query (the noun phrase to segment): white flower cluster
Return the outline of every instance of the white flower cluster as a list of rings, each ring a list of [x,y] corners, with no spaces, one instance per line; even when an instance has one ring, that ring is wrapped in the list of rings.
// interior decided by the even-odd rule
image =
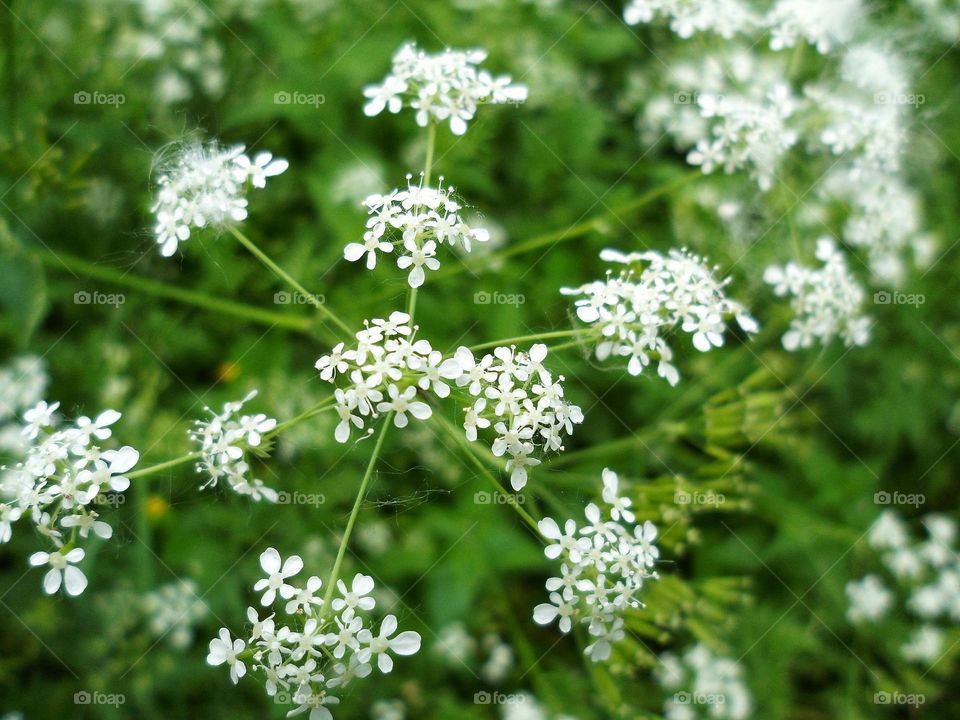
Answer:
[[[661,17],[669,20],[670,29],[683,39],[688,39],[698,32],[712,32],[728,40],[741,33],[770,32],[770,49],[778,51],[795,46],[798,39],[802,39],[815,46],[820,53],[826,54],[849,41],[860,26],[865,15],[861,0],[777,0],[765,15],[760,15],[753,11],[750,3],[739,0],[630,0],[624,10],[624,21],[630,25],[649,23]]]
[[[880,41],[850,47],[841,57],[840,84],[810,86],[805,90],[814,107],[813,114],[820,144],[837,159],[837,164],[824,180],[821,194],[825,199],[846,203],[850,209],[844,229],[844,238],[852,246],[865,248],[872,273],[886,283],[899,284],[906,274],[905,255],[912,250],[914,261],[919,265],[927,264],[933,251],[933,241],[921,233],[920,195],[906,183],[903,166],[908,150],[909,128],[913,114],[924,98],[911,91],[909,75],[904,60]]]
[[[163,256],[168,257],[175,253],[179,243],[187,240],[191,235],[191,228],[219,227],[244,220],[247,216],[247,200],[245,196],[248,187],[264,188],[268,177],[279,175],[287,169],[288,161],[273,158],[270,152],[260,152],[252,159],[245,154],[243,145],[224,149],[216,144],[190,143],[176,153],[170,162],[163,163],[159,173],[157,198],[151,209],[156,218],[154,234]]]
[[[656,674],[662,688],[675,693],[665,701],[664,711],[665,720],[696,720],[700,718],[715,720],[746,720],[752,713],[752,698],[743,678],[742,667],[735,659],[715,656],[702,642],[690,648],[680,656],[670,653],[663,654],[660,659],[662,664]]]
[[[340,699],[329,693],[343,689],[354,679],[368,676],[375,664],[381,673],[390,673],[394,663],[392,655],[405,656],[414,654],[420,649],[421,637],[415,630],[396,633],[398,625],[395,615],[385,616],[375,634],[368,618],[376,603],[372,596],[375,581],[369,576],[356,574],[349,588],[342,579],[337,582],[338,594],[326,608],[319,592],[323,583],[318,576],[311,576],[301,588],[289,581],[304,568],[300,556],[291,556],[283,561],[277,549],[269,548],[260,555],[260,564],[266,576],[254,585],[254,591],[262,592],[261,605],[278,607],[262,619],[255,607],[248,607],[247,614],[251,627],[247,639],[232,638],[227,628],[222,628],[218,637],[210,641],[207,662],[214,666],[226,664],[235,685],[246,673],[248,661],[251,671],[262,675],[266,692],[278,702],[285,696],[296,706],[287,716],[309,712],[310,720],[329,720],[333,717],[327,706],[338,704]]]
[[[762,191],[772,189],[780,159],[797,143],[798,133],[789,126],[789,120],[798,107],[787,83],[780,82],[759,95],[755,92],[748,95],[726,95],[700,94],[697,100],[701,115],[711,121],[712,137],[700,139],[686,158],[690,164],[699,166],[706,175],[720,167],[728,174],[747,167]]]
[[[845,258],[831,238],[822,238],[817,242],[816,257],[824,263],[823,268],[813,269],[790,262],[785,267],[771,266],[764,271],[764,281],[773,286],[774,293],[780,297],[791,296],[790,304],[794,314],[790,327],[782,338],[783,347],[789,351],[811,347],[816,340],[826,345],[836,336],[841,337],[847,347],[864,345],[869,341],[871,318],[862,314],[865,292],[850,272]]]
[[[458,387],[464,388],[476,399],[465,410],[464,427],[467,439],[472,442],[477,440],[478,430],[492,427],[496,436],[490,448],[496,457],[507,456],[506,469],[513,489],[519,491],[527,484],[528,468],[539,465],[541,461],[532,455],[539,449],[545,452],[562,452],[564,436],[572,434],[574,425],[583,422],[583,413],[580,407],[564,400],[563,376],[554,377],[544,365],[549,350],[545,344],[534,344],[528,352],[519,351],[513,346],[502,346],[477,359],[469,349],[461,346],[453,356],[461,372],[456,379]]]
[[[670,63],[669,85],[662,85],[665,94],[657,96],[641,80],[645,106],[642,121],[644,142],[654,143],[666,132],[691,163],[705,172],[746,170],[763,191],[773,190],[784,156],[795,148],[822,165],[809,198],[799,204],[796,220],[820,228],[842,223],[845,245],[862,249],[873,276],[886,285],[901,285],[909,264],[928,265],[935,255],[936,241],[921,230],[921,197],[909,183],[906,170],[911,124],[925,100],[911,80],[908,63],[896,49],[898,38],[875,33],[870,40],[849,44],[865,25],[861,0],[780,0],[767,15],[766,26],[774,28],[772,42],[776,48],[792,45],[799,35],[832,54],[821,75],[792,92],[789,68],[782,54],[760,53],[737,42],[719,53],[686,53]],[[832,215],[842,208],[845,216],[835,220]]]
[[[669,18],[670,27],[679,37],[687,39],[699,32],[713,32],[725,38],[731,38],[736,34],[755,27],[760,20],[747,4],[739,0],[712,0],[708,2],[693,0],[630,0],[624,10],[624,21],[630,25],[648,23],[659,17]]]
[[[393,57],[391,72],[381,85],[372,85],[365,88],[364,95],[368,100],[363,112],[368,116],[376,116],[385,109],[396,115],[404,106],[415,110],[418,125],[425,128],[431,121],[448,122],[452,132],[457,135],[463,135],[479,104],[519,103],[527,100],[526,86],[512,84],[509,76],[494,77],[477,66],[487,58],[487,53],[479,49],[461,51],[449,49],[437,54],[427,54],[411,43],[401,47]]]
[[[43,359],[32,355],[24,355],[13,358],[6,366],[0,368],[0,454],[22,457],[29,446],[29,440],[22,432],[22,427],[18,420],[24,413],[42,400],[46,392],[49,380]]]
[[[575,288],[562,288],[560,293],[580,298],[574,301],[577,317],[597,330],[596,358],[602,361],[612,357],[629,358],[627,368],[631,375],[640,375],[653,359],[658,359],[658,374],[674,386],[679,380],[679,373],[672,363],[673,351],[667,341],[667,335],[678,329],[690,334],[695,348],[702,352],[724,345],[725,319],[733,316],[745,332],[756,332],[757,323],[740,304],[726,297],[724,290],[728,281],[718,281],[704,259],[683,250],[671,250],[666,257],[654,251],[626,254],[610,249],[601,252],[600,257],[605,261],[628,266],[618,275],[608,274],[607,278]]]
[[[930,665],[939,659],[945,648],[948,629],[960,623],[960,557],[957,553],[958,524],[952,519],[942,515],[926,515],[922,521],[927,533],[926,540],[913,540],[907,523],[896,512],[888,510],[881,513],[868,532],[868,542],[871,548],[879,552],[882,563],[906,598],[905,608],[920,623],[901,646],[901,653],[905,659]],[[898,595],[887,586],[879,575],[871,573],[859,580],[849,582],[845,588],[849,603],[847,614],[849,620],[856,624],[876,622],[883,619],[894,606]]]
[[[548,352],[546,345],[534,345],[528,353],[504,346],[477,359],[467,347],[459,347],[452,358],[445,358],[425,340],[416,338],[417,327],[409,327],[410,316],[396,310],[385,320],[364,321],[364,329],[356,334],[357,345],[348,349],[344,343],[337,344],[330,354],[320,357],[315,365],[322,379],[336,385],[339,378],[346,378],[349,384],[334,391],[340,421],[335,430],[336,441],[343,443],[349,439],[352,426],[362,431],[368,421],[392,411],[396,428],[407,427],[409,416],[422,421],[432,417],[432,407],[421,399],[428,390],[441,399],[451,395],[451,380],[475,399],[465,411],[464,429],[469,442],[477,441],[478,430],[492,427],[497,435],[491,449],[497,457],[509,456],[506,465],[514,489],[521,490],[527,482],[527,468],[541,463],[531,455],[539,448],[548,451],[562,451],[564,434],[572,434],[572,426],[583,421],[582,409],[565,401],[561,376],[556,381],[543,364]]]
[[[433,652],[454,670],[462,669],[473,673],[473,668],[479,665],[478,675],[487,683],[493,686],[501,685],[514,667],[515,661],[514,652],[510,645],[495,633],[488,633],[479,641],[471,635],[462,623],[455,622],[441,628],[436,637],[436,641],[432,648]]]
[[[536,606],[533,613],[534,621],[544,626],[557,620],[560,632],[569,633],[575,622],[585,624],[594,640],[584,651],[593,662],[609,659],[614,644],[625,637],[623,613],[632,608],[644,607],[638,597],[645,581],[658,578],[652,569],[659,556],[659,550],[654,544],[658,531],[650,520],[638,525],[629,499],[619,495],[619,478],[612,470],[604,469],[602,474],[604,511],[594,502],[585,507],[586,524],[579,527],[573,519],[568,519],[562,527],[553,519],[545,518],[539,522],[540,533],[550,542],[544,552],[548,558],[561,561],[560,576],[550,578],[546,583],[550,601]]]
[[[397,265],[402,270],[409,269],[408,280],[410,287],[418,289],[425,281],[425,270],[437,270],[441,264],[436,258],[437,246],[447,243],[452,247],[460,246],[466,252],[470,253],[473,242],[486,242],[491,237],[486,229],[470,227],[460,214],[462,207],[453,197],[454,187],[443,188],[441,179],[438,188],[409,185],[408,175],[408,188],[404,190],[396,189],[385,195],[375,194],[366,198],[363,203],[369,214],[362,243],[349,243],[344,249],[344,259],[354,262],[366,256],[366,267],[371,270],[376,266],[377,252],[390,253],[397,244],[403,248],[398,252]]]
[[[147,619],[150,631],[159,639],[166,638],[173,647],[180,650],[188,648],[194,641],[193,626],[207,615],[209,610],[201,598],[197,585],[192,579],[182,579],[161,586],[155,590],[144,595],[141,601],[141,609]]]
[[[853,39],[854,34],[862,25],[865,14],[862,0],[778,0],[765,17],[763,23],[770,33],[770,49],[777,51],[795,46],[798,39],[802,39],[814,46],[822,54],[827,54]]]
[[[322,380],[336,385],[339,378],[350,383],[344,387],[335,390],[336,408],[340,421],[335,430],[335,439],[341,443],[348,442],[352,427],[363,430],[367,419],[374,421],[386,412],[394,412],[394,425],[399,428],[407,427],[410,417],[424,421],[432,416],[431,406],[419,399],[418,391],[430,390],[440,398],[449,397],[451,387],[444,381],[454,379],[461,374],[456,362],[446,359],[424,339],[415,339],[417,328],[409,326],[410,315],[395,310],[387,319],[364,321],[364,329],[356,333],[356,345],[348,349],[344,343],[337,344],[330,353],[319,358],[315,365]]]
[[[123,6],[134,8],[135,16],[132,21],[122,22],[114,44],[114,53],[127,62],[129,71],[142,63],[163,69],[156,77],[154,93],[158,101],[165,105],[183,102],[190,99],[196,87],[206,96],[213,98],[221,96],[226,86],[226,76],[223,69],[223,49],[216,39],[216,28],[219,18],[206,8],[189,0],[129,0],[123,3],[95,1],[104,5],[101,11],[106,22],[117,21]]]
[[[31,554],[29,565],[50,567],[44,578],[43,587],[46,593],[54,594],[63,586],[69,595],[80,595],[87,586],[87,578],[76,565],[85,557],[85,550],[76,546],[80,540],[86,540],[92,531],[95,536],[106,540],[112,536],[113,528],[101,519],[93,506],[110,504],[105,492],[124,492],[131,483],[125,475],[139,460],[139,452],[128,445],[116,450],[103,450],[99,443],[111,437],[111,427],[122,417],[118,411],[108,410],[93,418],[81,416],[70,426],[57,428],[59,403],[41,401],[24,413],[21,433],[28,442],[21,461],[9,467],[0,468],[0,544],[8,542],[12,535],[12,524],[27,518],[54,547],[50,552],[42,551]]]
[[[266,450],[264,437],[277,427],[277,421],[263,413],[239,415],[243,406],[258,394],[256,390],[249,392],[241,401],[225,403],[222,412],[218,414],[208,407],[204,410],[212,416],[209,420],[197,420],[194,429],[189,432],[190,438],[199,444],[201,457],[196,466],[198,472],[209,477],[201,488],[216,486],[222,478],[233,491],[241,495],[250,496],[255,502],[262,499],[275,503],[278,499],[278,493],[264,484],[262,480],[251,477],[251,469],[245,458],[247,450],[258,455]]]

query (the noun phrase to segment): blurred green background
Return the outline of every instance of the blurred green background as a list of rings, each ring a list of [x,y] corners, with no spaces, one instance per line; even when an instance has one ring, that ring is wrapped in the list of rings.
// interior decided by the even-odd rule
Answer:
[[[556,353],[555,367],[588,417],[568,445],[569,459],[534,471],[526,508],[537,518],[563,506],[572,514],[598,494],[601,467],[620,471],[642,513],[664,529],[662,583],[650,589],[649,619],[633,627],[636,639],[610,668],[585,668],[573,640],[531,622],[552,563],[509,507],[475,502],[486,487],[467,463],[425,427],[391,435],[348,557],[349,571],[370,573],[390,591],[383,600],[424,637],[424,649],[388,676],[359,683],[342,698],[337,718],[366,718],[377,701],[401,698],[414,718],[495,718],[499,708],[473,703],[477,691],[532,692],[549,711],[581,718],[657,716],[664,698],[649,674],[658,653],[699,640],[740,659],[760,718],[960,717],[955,648],[927,674],[905,665],[893,652],[907,618],[861,633],[847,622],[844,586],[875,563],[861,537],[880,510],[873,500],[877,490],[923,493],[925,512],[956,514],[960,327],[956,320],[958,183],[957,52],[897,3],[875,3],[878,19],[900,29],[927,102],[916,114],[910,175],[924,197],[926,227],[940,237],[939,262],[910,276],[907,291],[924,295],[924,305],[869,305],[876,322],[870,347],[785,354],[777,339],[789,316],[761,281],[764,266],[791,258],[788,222],[780,215],[747,255],[697,201],[696,193],[738,182],[725,176],[699,177],[668,143],[642,143],[636,121],[645,101],[629,88],[662,72],[656,57],[678,41],[664,28],[626,28],[618,2],[349,2],[182,2],[184,35],[163,35],[157,52],[136,2],[5,0],[0,15],[0,345],[3,362],[23,352],[43,356],[52,379],[48,396],[72,415],[114,407],[125,413],[114,437],[141,450],[143,466],[185,454],[192,420],[258,387],[254,408],[288,419],[327,396],[312,366],[330,344],[308,308],[276,303],[280,284],[227,235],[196,234],[173,260],[159,257],[150,233],[153,154],[185,137],[218,138],[290,159],[291,169],[251,196],[245,232],[353,326],[403,307],[405,278],[390,262],[369,273],[342,260],[343,246],[361,235],[365,194],[398,185],[421,168],[425,140],[408,113],[364,118],[362,88],[386,75],[393,52],[408,39],[429,50],[481,46],[490,51],[487,67],[530,86],[530,102],[518,107],[483,107],[463,138],[439,131],[436,168],[493,228],[506,251],[460,261],[450,256],[420,292],[417,322],[440,349],[569,327],[569,309],[558,288],[603,277],[598,250],[691,247],[731,273],[730,291],[769,327],[747,346],[736,340],[707,355],[682,354],[679,387],[594,362],[578,347]],[[221,626],[241,629],[263,547],[303,555],[309,575],[327,573],[370,449],[335,444],[332,417],[322,416],[282,437],[260,476],[277,489],[324,495],[318,505],[256,505],[223,490],[197,490],[201,480],[189,466],[136,482],[110,520],[117,536],[87,556],[90,587],[79,600],[42,595],[39,571],[24,572],[37,540],[24,525],[0,552],[0,710],[34,718],[279,718],[290,708],[272,703],[255,680],[233,687],[224,669],[205,665],[206,643]],[[207,609],[194,623],[193,641],[176,644],[152,631],[141,608],[143,595],[181,578],[192,578]],[[491,634],[510,645],[516,659],[504,678],[485,680],[483,640]],[[926,693],[921,709],[878,707],[872,694],[883,687]],[[461,663],[435,647],[459,623],[478,645]],[[723,492],[720,508],[683,508],[673,501],[677,487]],[[83,690],[124,694],[122,707],[75,705],[74,694]],[[77,292],[123,293],[118,306],[77,304]],[[477,304],[481,292],[519,295],[522,304]],[[123,95],[121,104],[83,104],[76,93]],[[276,93],[316,94],[313,105],[277,104]],[[239,307],[210,306],[222,300],[263,309],[258,318]],[[640,208],[618,211],[668,187]]]

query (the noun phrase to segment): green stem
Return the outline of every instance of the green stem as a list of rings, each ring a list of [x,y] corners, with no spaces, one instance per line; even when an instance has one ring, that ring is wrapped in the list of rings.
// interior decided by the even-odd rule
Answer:
[[[202,452],[197,451],[131,472],[126,475],[129,479],[134,479],[149,476],[184,464],[201,458]],[[329,399],[297,416],[276,426],[273,430],[263,435],[263,441],[266,442],[284,431],[331,408],[335,405],[335,400]]]
[[[535,533],[537,537],[542,537],[536,520],[520,506],[514,495],[508,492],[478,457],[478,453],[471,443],[457,431],[448,420],[435,411],[432,416],[456,443],[462,447],[471,461],[486,480],[507,500],[507,504],[512,507]]]
[[[610,218],[616,218],[638,209],[702,176],[702,171],[696,170],[654,189],[630,202],[617,208],[607,210],[604,214],[565,229],[540,235],[515,245],[507,249],[484,257],[484,262],[493,262],[537,249],[545,245],[555,244],[580,237],[603,227]],[[447,265],[430,274],[433,280],[459,274],[469,269],[469,264],[461,263],[457,265]],[[386,289],[382,292],[370,295],[364,302],[365,306],[381,302],[394,296],[397,292],[396,286]]]
[[[194,452],[183,456],[157,464],[140,469],[126,474],[127,479],[134,479],[148,476],[199,459],[203,453],[198,452]]]
[[[609,209],[606,213],[568,228],[543,234],[486,257],[485,261],[499,260],[532,251],[544,246],[562,242],[583,236],[602,227],[612,217],[618,217],[641,208],[702,176],[702,171],[696,170],[652,190],[617,208]],[[466,267],[462,264],[445,271],[441,268],[432,277],[447,276],[465,271]]]
[[[431,121],[428,125],[427,144],[424,171],[424,185],[429,186],[431,179],[432,170],[436,136],[436,124]]]
[[[328,617],[332,597],[345,555],[351,534],[367,491],[368,486],[385,439],[392,421],[394,414],[391,410],[385,417],[378,436],[375,447],[369,460],[345,529],[340,544],[334,565],[329,577],[321,611],[324,617]]]
[[[436,134],[436,125],[432,122],[428,122],[426,154],[422,182],[424,186],[430,186],[435,146]],[[415,315],[418,291],[418,288],[411,288],[408,295],[407,312],[412,323]]]
[[[299,424],[304,421],[322,413],[323,412],[332,408],[336,403],[336,399],[328,399],[310,409],[291,419],[278,424],[274,429],[263,436],[264,441],[269,440],[284,431]]]
[[[469,350],[476,351],[497,347],[503,345],[512,345],[550,339],[560,338],[575,337],[593,332],[597,329],[594,328],[581,328],[577,329],[554,331],[523,336],[517,336],[471,346]]]
[[[175,301],[266,325],[276,326],[308,334],[313,324],[309,318],[278,313],[244,304],[217,298],[198,292],[181,288],[157,281],[113,270],[60,251],[53,252],[44,248],[31,253],[42,263],[52,268],[60,268],[91,278],[141,291],[150,295]]]
[[[331,311],[313,294],[308,292],[304,287],[277,264],[243,233],[233,225],[228,228],[236,239],[280,279],[282,280],[302,296],[320,312],[349,336],[353,335],[351,329]]]

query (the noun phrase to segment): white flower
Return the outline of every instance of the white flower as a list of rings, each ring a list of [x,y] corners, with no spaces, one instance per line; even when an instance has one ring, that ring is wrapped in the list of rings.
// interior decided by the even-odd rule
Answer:
[[[668,652],[660,656],[660,666],[655,672],[658,682],[669,694],[664,706],[664,716],[669,720],[693,720],[702,716],[694,711],[698,706],[687,699],[692,695],[715,698],[719,701],[702,706],[704,715],[719,720],[746,720],[752,716],[752,698],[743,677],[743,669],[739,662],[731,658],[715,656],[703,643],[698,643],[685,651],[681,657]]]
[[[61,523],[62,527],[66,528],[77,527],[80,537],[86,539],[90,531],[93,530],[94,534],[103,539],[108,539],[112,536],[113,530],[111,526],[104,522],[96,519],[98,516],[94,511],[87,514],[83,514],[69,515],[62,518]]]
[[[658,374],[673,385],[679,380],[679,374],[671,363],[673,352],[666,340],[677,329],[690,334],[693,346],[702,353],[723,345],[724,319],[732,316],[745,333],[757,332],[757,323],[740,304],[728,298],[725,293],[726,281],[718,281],[704,260],[683,250],[671,250],[667,257],[652,251],[627,254],[608,249],[600,253],[601,259],[627,267],[617,276],[610,274],[605,281],[595,281],[576,288],[561,288],[561,294],[575,297],[574,306],[578,318],[595,330],[587,337],[596,344],[595,355],[601,361],[613,357],[628,357],[627,370],[631,375],[639,375],[654,360],[658,361]]]
[[[940,657],[944,643],[944,633],[938,628],[926,624],[917,629],[912,635],[908,642],[901,647],[901,652],[906,659],[914,662],[933,663]]]
[[[337,582],[337,587],[342,597],[332,600],[332,608],[338,612],[346,610],[358,610],[369,611],[375,607],[375,599],[369,595],[374,588],[373,577],[357,573],[354,577],[349,590],[341,578]]]
[[[322,586],[322,580],[317,576],[311,576],[308,580],[306,586],[297,590],[286,605],[284,610],[288,614],[292,614],[300,610],[309,613],[314,606],[318,607],[322,606],[322,599],[316,596],[316,594]]]
[[[0,469],[0,495],[5,499],[0,505],[0,544],[10,541],[13,522],[27,520],[54,546],[53,552],[35,552],[28,558],[31,565],[50,565],[43,583],[46,592],[53,594],[63,585],[68,595],[80,595],[88,584],[82,570],[73,566],[84,557],[84,549],[73,546],[77,540],[87,540],[92,530],[96,538],[109,539],[113,530],[90,508],[102,490],[123,492],[131,483],[125,474],[139,461],[139,452],[128,445],[116,450],[103,450],[100,443],[109,439],[121,414],[114,410],[103,411],[94,418],[80,417],[72,424],[55,423],[53,415],[60,403],[38,402],[34,393],[43,389],[46,379],[31,375],[33,363],[22,370],[24,387],[18,388],[19,395],[7,392],[5,373],[0,369],[0,402],[6,395],[15,407],[24,409],[24,426],[11,428],[23,443],[16,448],[20,461]],[[69,532],[69,540],[64,540],[65,530]]]
[[[332,354],[319,358],[316,364],[322,379],[333,384],[342,383],[334,392],[336,402],[335,409],[339,418],[334,434],[338,442],[348,442],[352,428],[363,429],[367,418],[375,420],[383,413],[394,412],[395,427],[406,427],[410,416],[421,421],[432,417],[431,406],[419,398],[430,390],[442,399],[451,393],[445,380],[458,380],[461,371],[458,363],[434,350],[428,341],[415,338],[416,330],[408,326],[409,316],[402,312],[393,312],[388,320],[378,319],[365,322],[365,329],[355,334],[357,345],[347,348],[341,343],[334,348]]]
[[[800,266],[792,262],[783,267],[769,266],[764,273],[764,281],[772,286],[776,296],[791,296],[791,306],[795,315],[782,339],[783,347],[790,351],[811,347],[816,340],[826,344],[839,335],[848,347],[864,345],[868,342],[871,319],[861,313],[866,293],[849,271],[846,261],[831,238],[822,238],[817,243],[817,257],[825,264],[819,270]]]
[[[815,46],[820,53],[826,54],[839,45],[843,45],[851,40],[856,29],[861,26],[865,12],[860,0],[778,0],[763,20],[771,32],[770,48],[776,50],[793,47],[800,36]]]
[[[851,622],[857,623],[863,621],[876,621],[883,617],[889,610],[893,601],[893,594],[887,589],[876,575],[867,575],[859,581],[852,581],[847,584],[845,590],[850,604],[846,614]]]
[[[365,88],[364,95],[369,99],[363,111],[368,116],[376,116],[385,109],[395,114],[405,107],[415,109],[417,124],[424,128],[429,122],[448,122],[453,133],[460,136],[466,132],[467,122],[473,118],[479,104],[494,104],[526,101],[527,87],[512,84],[508,76],[495,78],[477,66],[487,58],[483,50],[460,51],[449,49],[435,55],[428,55],[411,43],[401,47],[393,57],[392,70],[381,85],[372,85]]]
[[[175,253],[179,244],[191,237],[191,228],[221,227],[242,221],[247,217],[247,202],[245,195],[248,183],[257,188],[265,187],[266,179],[284,172],[288,166],[287,160],[273,159],[269,152],[259,153],[252,162],[243,152],[244,148],[240,146],[224,149],[215,144],[191,143],[180,149],[174,157],[163,162],[159,172],[157,197],[152,209],[156,216],[155,237],[163,256],[168,257]]]
[[[748,32],[759,23],[760,18],[755,15],[748,4],[739,0],[712,0],[708,2],[690,2],[690,0],[630,0],[624,10],[624,21],[630,25],[648,23],[660,16],[670,19],[670,27],[679,37],[687,39],[697,32],[711,31],[729,39],[739,32]]]
[[[8,542],[12,535],[12,524],[18,520],[21,516],[22,512],[20,508],[11,506],[4,503],[0,503],[0,544]]]
[[[705,174],[710,174],[719,166],[728,174],[746,166],[762,191],[768,191],[772,189],[779,161],[798,141],[798,133],[790,127],[789,122],[798,105],[786,83],[777,83],[762,93],[755,92],[750,95],[725,94],[721,96],[701,94],[698,99],[701,115],[711,121],[713,137],[701,139],[687,157],[689,164],[699,165]]]
[[[421,636],[416,631],[405,631],[391,638],[396,631],[398,626],[396,617],[391,614],[384,617],[378,636],[373,636],[369,630],[362,630],[357,637],[363,647],[358,654],[358,659],[363,663],[369,662],[373,657],[377,657],[377,665],[382,673],[389,673],[393,667],[393,660],[388,654],[388,650],[402,656],[415,654],[421,647]]]
[[[36,438],[41,430],[52,427],[54,414],[61,404],[57,401],[51,405],[45,401],[41,401],[33,407],[25,412],[23,417],[26,424],[21,433],[31,440]]]
[[[371,270],[376,267],[376,251],[387,253],[392,252],[393,248],[393,244],[382,239],[382,236],[375,235],[373,231],[367,231],[364,235],[364,243],[350,243],[345,246],[344,251],[344,258],[351,262],[355,262],[365,255],[367,259],[366,264],[367,269]]]
[[[454,187],[443,187],[443,177],[437,188],[410,184],[412,176],[408,176],[408,186],[406,190],[395,189],[386,195],[376,194],[367,197],[364,204],[368,211],[367,229],[363,237],[363,243],[348,243],[344,249],[344,258],[354,263],[366,255],[368,270],[376,266],[376,252],[391,253],[396,245],[401,245],[403,249],[397,256],[397,266],[403,270],[410,269],[407,280],[412,288],[420,287],[425,279],[425,270],[438,270],[440,261],[435,257],[438,245],[449,245],[470,253],[473,242],[487,242],[490,234],[481,228],[470,228],[461,215],[461,205],[454,197]]]
[[[216,666],[226,663],[230,668],[230,676],[233,683],[237,684],[240,678],[246,674],[246,666],[244,662],[238,659],[238,655],[243,652],[246,646],[245,642],[239,638],[231,640],[230,632],[225,628],[221,628],[218,638],[211,640],[209,644],[209,652],[206,660],[209,665]]]
[[[554,592],[549,595],[550,603],[541,603],[534,608],[533,617],[535,622],[542,625],[550,624],[559,617],[558,628],[564,633],[569,633],[572,628],[572,618],[577,610],[575,604],[565,599],[558,593]]]
[[[288,169],[289,163],[284,159],[273,159],[271,152],[262,152],[257,154],[252,162],[246,155],[239,155],[236,161],[239,166],[247,171],[247,175],[254,187],[261,188],[266,187],[266,178],[281,174]]]
[[[415,400],[416,394],[416,388],[411,386],[400,392],[395,384],[390,384],[387,388],[390,401],[378,403],[377,410],[382,413],[392,411],[394,415],[394,423],[397,428],[407,427],[408,421],[406,413],[410,413],[414,417],[421,420],[425,420],[432,416],[431,408],[424,402]]]
[[[244,405],[258,395],[254,389],[241,400],[224,404],[222,412],[218,414],[209,408],[204,409],[212,417],[208,420],[198,420],[189,434],[191,439],[200,445],[201,458],[196,465],[197,471],[209,477],[202,487],[216,486],[223,478],[233,491],[257,501],[262,499],[276,503],[279,493],[265,485],[260,479],[250,478],[250,465],[244,460],[246,449],[260,447],[265,436],[277,427],[277,421],[262,413],[254,415],[239,415]]]
[[[460,368],[457,386],[467,386],[472,395],[483,394],[486,402],[475,402],[467,410],[466,435],[471,441],[477,437],[477,428],[493,426],[496,436],[491,446],[491,452],[498,457],[507,456],[506,469],[510,474],[511,487],[521,491],[528,479],[527,469],[541,463],[531,454],[539,449],[556,452],[563,450],[563,435],[572,433],[574,424],[579,424],[583,418],[581,408],[565,401],[561,376],[555,380],[544,364],[548,352],[545,344],[536,344],[527,352],[517,351],[515,347],[502,346],[477,361],[468,347],[460,347],[453,356]]]
[[[549,602],[534,607],[533,618],[539,624],[545,625],[559,619],[560,632],[570,632],[574,623],[586,624],[589,634],[596,639],[584,651],[593,662],[602,662],[610,657],[614,645],[624,637],[622,614],[629,609],[642,607],[638,595],[646,581],[658,577],[650,570],[659,556],[659,551],[653,544],[657,534],[657,528],[649,520],[641,526],[633,525],[634,517],[624,506],[616,490],[616,474],[605,469],[603,495],[609,515],[605,515],[597,504],[591,503],[585,507],[586,524],[579,528],[573,520],[568,520],[562,530],[553,518],[543,518],[538,525],[541,533],[550,541],[544,551],[547,558],[561,560],[560,575],[546,581]]]
[[[635,522],[635,516],[633,512],[629,510],[632,502],[629,498],[620,497],[618,489],[619,483],[619,477],[615,472],[605,467],[602,472],[603,490],[602,496],[605,503],[610,506],[611,517],[615,520],[620,520],[621,518],[626,522]]]
[[[87,579],[81,570],[73,565],[81,561],[85,555],[83,548],[75,548],[65,553],[59,551],[51,553],[43,552],[36,552],[30,556],[29,563],[33,566],[49,565],[50,569],[44,577],[43,586],[45,592],[52,595],[58,591],[62,583],[68,595],[75,596],[80,595],[87,586]]]
[[[254,586],[255,591],[265,590],[261,600],[262,605],[269,606],[274,602],[277,592],[283,599],[291,599],[296,593],[296,588],[284,581],[300,572],[303,567],[303,560],[297,555],[290,556],[281,566],[281,558],[279,552],[273,548],[269,548],[260,555],[260,565],[269,577],[259,580]]]

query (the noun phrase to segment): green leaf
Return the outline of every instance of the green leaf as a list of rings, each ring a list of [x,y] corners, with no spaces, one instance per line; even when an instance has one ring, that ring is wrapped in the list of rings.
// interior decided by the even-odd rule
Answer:
[[[25,347],[44,316],[47,304],[47,291],[45,274],[40,262],[26,252],[10,231],[6,224],[0,221],[0,305],[4,310],[0,323],[0,330],[14,339],[19,347]]]

